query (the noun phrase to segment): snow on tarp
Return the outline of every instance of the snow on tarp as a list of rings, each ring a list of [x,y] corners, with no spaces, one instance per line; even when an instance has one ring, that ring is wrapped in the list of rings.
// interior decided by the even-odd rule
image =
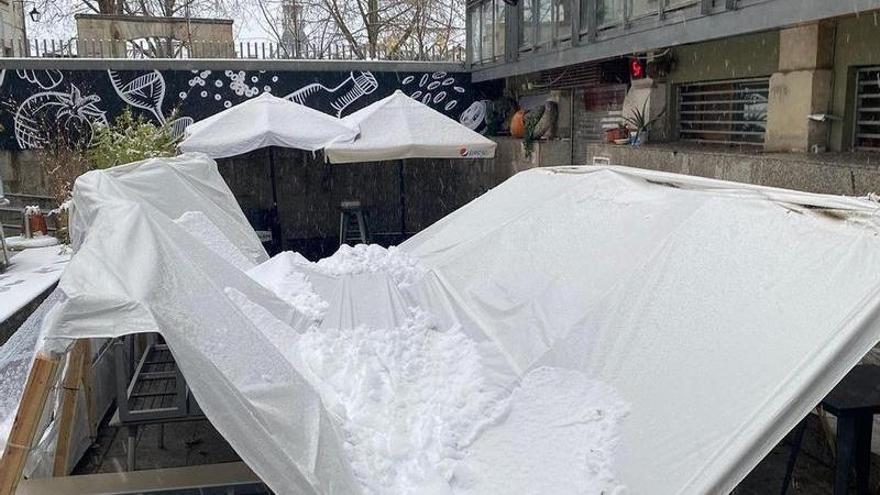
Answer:
[[[255,265],[266,258],[210,159],[188,155],[173,159],[158,159],[83,176],[75,188],[78,250],[59,284],[65,296],[45,319],[46,346],[74,337],[108,337],[151,330],[163,333],[204,412],[246,462],[276,493],[486,494],[507,493],[727,493],[878,339],[880,245],[874,203],[619,168],[553,168],[522,173],[393,250],[358,246],[314,265],[289,252],[242,272],[218,232]]]
[[[577,370],[612,387],[630,409],[622,423],[613,473],[633,493],[728,493],[880,338],[880,241],[875,202],[811,194],[625,168],[569,167],[524,171],[405,242],[400,249],[420,261],[467,317],[491,338],[519,375],[547,365]],[[477,438],[472,450],[479,452],[492,436]]]
[[[247,237],[248,224],[211,160],[203,155],[183,155],[177,158],[148,160],[112,170],[90,172],[78,179],[74,191],[77,249],[58,286],[67,297],[46,316],[44,346],[61,346],[67,338],[112,337],[141,332],[159,332],[164,336],[203,411],[246,462],[276,493],[360,493],[345,459],[336,426],[321,403],[320,397],[278,348],[226,294],[231,290],[252,301],[283,324],[291,336],[309,320],[248,277],[245,273],[214,252],[212,247],[175,221],[188,211],[201,211],[241,252],[253,252],[260,245],[252,229]],[[254,252],[255,258],[266,258],[264,253]]]
[[[186,137],[179,145],[180,149],[187,152],[198,151],[204,152],[215,158],[234,156],[268,146],[276,146],[314,151],[318,150],[335,141],[345,142],[352,141],[359,133],[358,127],[303,105],[266,93],[241,103],[193,124],[186,129]]]

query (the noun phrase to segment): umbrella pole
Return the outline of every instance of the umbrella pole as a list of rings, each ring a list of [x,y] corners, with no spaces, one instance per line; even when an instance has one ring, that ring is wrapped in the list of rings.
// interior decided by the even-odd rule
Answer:
[[[275,159],[274,148],[269,146],[270,177],[272,192],[272,205],[273,219],[272,223],[273,235],[273,243],[279,250],[283,249],[281,235],[280,220],[278,208],[277,186],[276,179]]]
[[[406,235],[406,220],[405,216],[406,212],[406,203],[404,175],[405,164],[405,160],[401,159],[398,166],[399,184],[399,198],[400,220],[400,226],[401,234],[405,239]]]

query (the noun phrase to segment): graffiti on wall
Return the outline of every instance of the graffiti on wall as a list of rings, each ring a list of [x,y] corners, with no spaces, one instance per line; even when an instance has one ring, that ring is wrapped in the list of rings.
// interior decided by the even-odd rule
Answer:
[[[81,135],[88,142],[97,126],[106,125],[127,108],[154,123],[169,125],[175,135],[180,136],[190,124],[264,93],[276,95],[338,117],[343,117],[398,90],[476,130],[483,122],[475,122],[472,105],[477,101],[467,73],[436,72],[316,71],[164,70],[112,70],[2,69],[0,75],[0,125],[4,131],[0,135],[0,149],[35,149],[45,145],[51,137],[48,130],[60,125]]]

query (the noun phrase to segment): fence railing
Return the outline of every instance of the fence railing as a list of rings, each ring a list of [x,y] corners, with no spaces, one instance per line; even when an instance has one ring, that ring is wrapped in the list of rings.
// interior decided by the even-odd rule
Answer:
[[[310,44],[293,45],[273,42],[253,41],[226,42],[220,41],[184,41],[168,39],[145,40],[73,39],[68,40],[52,39],[17,39],[0,39],[0,57],[89,58],[123,58],[138,59],[169,58],[184,59],[195,58],[289,59],[312,60],[407,60],[464,62],[465,50],[462,45],[442,46],[433,46],[420,50],[404,49],[383,45],[354,49],[349,45],[340,43],[317,46]]]

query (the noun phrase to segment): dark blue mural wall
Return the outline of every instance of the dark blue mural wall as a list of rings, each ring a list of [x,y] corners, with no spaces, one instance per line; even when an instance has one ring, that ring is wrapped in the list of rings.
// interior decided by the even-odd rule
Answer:
[[[338,117],[347,115],[400,89],[412,97],[476,130],[485,125],[486,104],[475,91],[467,72],[380,72],[365,70],[349,71],[189,70],[63,70],[49,69],[0,69],[0,149],[33,149],[42,147],[50,137],[47,130],[60,123],[88,139],[96,126],[109,123],[127,107],[157,124],[169,124],[175,133],[182,134],[187,125],[261,94],[268,93],[295,101]]]

